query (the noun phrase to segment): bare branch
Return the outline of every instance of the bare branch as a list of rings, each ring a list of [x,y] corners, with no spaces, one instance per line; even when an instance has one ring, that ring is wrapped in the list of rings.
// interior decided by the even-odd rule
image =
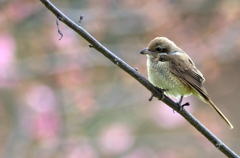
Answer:
[[[192,125],[210,141],[217,148],[228,157],[235,158],[239,157],[239,156],[214,135],[193,116],[183,108],[179,108],[179,105],[178,105],[173,101],[156,88],[147,80],[133,68],[126,63],[121,59],[114,54],[100,43],[92,36],[85,30],[82,27],[75,23],[54,6],[49,0],[40,0],[52,13],[56,15],[56,17],[64,23],[71,28],[86,40],[90,43],[90,45],[105,56],[115,64],[137,80],[140,83],[145,87],[156,97],[160,100],[161,100],[181,115]]]

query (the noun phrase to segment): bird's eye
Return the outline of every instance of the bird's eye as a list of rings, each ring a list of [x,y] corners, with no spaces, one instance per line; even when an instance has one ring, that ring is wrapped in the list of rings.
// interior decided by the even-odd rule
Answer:
[[[158,47],[157,46],[156,51],[160,52],[162,49],[163,48]]]

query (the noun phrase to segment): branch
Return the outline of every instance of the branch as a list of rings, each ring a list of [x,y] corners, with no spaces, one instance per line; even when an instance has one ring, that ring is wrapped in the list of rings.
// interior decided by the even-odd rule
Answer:
[[[228,157],[235,158],[239,157],[239,156],[214,135],[203,125],[194,117],[188,112],[183,108],[179,108],[179,105],[178,105],[173,101],[156,88],[147,80],[133,68],[126,63],[106,48],[85,30],[79,25],[75,23],[70,19],[66,16],[48,0],[40,0],[56,17],[64,23],[71,28],[81,36],[87,41],[89,42],[91,46],[101,53],[118,66],[134,78],[151,92],[153,95],[176,111],[181,115],[193,126],[203,135],[217,148]]]

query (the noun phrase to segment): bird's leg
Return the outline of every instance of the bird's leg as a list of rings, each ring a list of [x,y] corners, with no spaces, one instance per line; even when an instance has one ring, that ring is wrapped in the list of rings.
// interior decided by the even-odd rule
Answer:
[[[180,107],[183,99],[183,96],[181,96],[180,100],[177,102],[177,103]]]
[[[152,100],[154,96],[153,93],[150,98],[147,100],[151,101],[152,101]]]
[[[189,106],[190,105],[187,101],[185,104],[181,105],[182,103],[183,97],[182,95],[179,101],[180,102],[175,103],[179,105],[179,111],[181,111],[182,110],[184,106]]]
[[[166,90],[164,89],[159,88],[155,86],[155,87],[160,93],[164,93]],[[147,100],[151,101],[152,101],[152,100],[154,96],[153,93],[150,98]],[[165,94],[163,94],[163,95],[164,95]]]

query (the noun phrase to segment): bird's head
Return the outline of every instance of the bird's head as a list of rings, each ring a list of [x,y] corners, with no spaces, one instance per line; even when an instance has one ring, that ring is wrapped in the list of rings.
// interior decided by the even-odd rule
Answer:
[[[167,38],[165,37],[157,37],[151,41],[148,45],[147,48],[143,49],[140,53],[141,54],[146,55],[151,58],[159,58],[160,56],[166,54],[164,55],[174,52],[182,51],[178,46],[177,48],[176,44]]]

